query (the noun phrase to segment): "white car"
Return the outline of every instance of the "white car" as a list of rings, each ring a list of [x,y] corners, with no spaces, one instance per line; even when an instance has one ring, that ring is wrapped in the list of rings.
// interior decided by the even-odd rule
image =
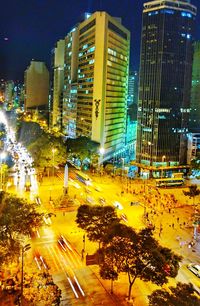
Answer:
[[[117,201],[116,200],[113,204],[115,208],[119,209],[120,210],[124,209],[123,208],[122,204]]]
[[[197,277],[200,277],[200,265],[192,263],[191,264],[187,264],[189,265],[187,266],[190,271],[194,273]]]

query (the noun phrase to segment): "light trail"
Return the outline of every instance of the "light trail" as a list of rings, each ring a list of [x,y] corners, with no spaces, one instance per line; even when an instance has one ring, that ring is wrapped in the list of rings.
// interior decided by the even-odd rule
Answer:
[[[36,256],[34,258],[39,269],[40,271],[41,269],[40,265]]]
[[[74,279],[82,295],[85,296],[85,294],[80,285],[75,275],[74,274]]]
[[[1,112],[0,110],[0,123],[4,124],[6,132],[6,140],[4,144],[4,149],[10,153],[13,158],[15,162],[15,168],[17,169],[17,173],[14,174],[14,184],[16,187],[19,193],[22,194],[22,193],[26,187],[27,180],[30,181],[30,189],[31,193],[38,193],[38,186],[37,181],[35,177],[35,169],[32,167],[33,159],[26,149],[26,148],[21,145],[21,144],[16,142],[15,132],[9,125],[5,115],[2,110]]]
[[[47,249],[52,259],[57,270],[61,269],[60,268],[57,263],[54,257],[52,249],[54,247],[50,246],[52,247],[46,246]]]
[[[74,293],[76,298],[80,298],[79,297],[71,281],[69,277],[68,276],[68,280],[71,287]]]

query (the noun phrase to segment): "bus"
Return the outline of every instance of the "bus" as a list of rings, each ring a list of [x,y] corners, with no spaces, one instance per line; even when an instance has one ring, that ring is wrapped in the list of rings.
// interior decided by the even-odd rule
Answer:
[[[89,185],[91,185],[92,181],[89,177],[89,176],[85,174],[80,171],[76,171],[76,178],[83,183],[88,186]]]
[[[159,187],[171,187],[182,186],[184,183],[184,178],[176,178],[172,177],[174,178],[164,178],[156,179],[156,186]]]

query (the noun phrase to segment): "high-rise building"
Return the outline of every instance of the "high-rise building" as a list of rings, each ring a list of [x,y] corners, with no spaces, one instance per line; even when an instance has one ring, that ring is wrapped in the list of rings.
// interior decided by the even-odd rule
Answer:
[[[63,91],[63,108],[61,112],[63,133],[73,138],[81,136],[85,136],[98,143],[105,150],[104,157],[106,159],[112,157],[113,153],[118,151],[124,148],[125,142],[127,105],[128,83],[129,54],[130,44],[130,33],[121,23],[121,19],[112,17],[105,12],[95,12],[94,14],[86,16],[85,20],[78,24],[69,32],[65,38],[64,84]]]
[[[192,74],[192,83],[191,98],[190,121],[189,126],[190,132],[195,133],[200,133],[200,41],[196,41],[194,45],[193,65]]]
[[[25,110],[32,110],[36,109],[44,111],[47,111],[48,107],[49,89],[49,73],[47,68],[44,62],[34,61],[32,60],[29,67],[26,70],[24,74],[25,99]]]
[[[78,26],[75,26],[67,35],[65,38],[65,50],[64,85],[64,91],[63,95],[64,97],[63,102],[62,125],[62,129],[63,133],[67,135],[71,138],[76,138],[76,128],[77,106],[77,90],[78,68],[78,59],[79,37],[79,33]]]
[[[105,12],[96,12],[79,25],[79,43],[78,66],[78,81],[77,104],[77,135],[87,136],[92,140],[97,142],[105,150],[104,157],[106,159],[113,156],[113,153],[118,151],[124,147],[125,143],[126,122],[127,100],[128,78],[130,38],[130,33],[121,23],[119,18],[112,17]]]
[[[56,43],[56,47],[54,48],[53,65],[53,106],[51,119],[51,123],[52,127],[57,127],[60,131],[62,123],[62,119],[63,97],[64,76],[64,63],[65,45],[65,41],[66,40],[62,39]]]
[[[187,163],[187,138],[190,107],[191,78],[192,72],[192,49],[195,15],[196,17],[196,7],[191,4],[190,1],[164,0],[155,0],[144,4],[141,46],[139,89],[138,112],[137,147],[137,162],[139,167],[149,169],[150,174],[159,175],[159,172],[163,173],[159,167],[178,167]]]

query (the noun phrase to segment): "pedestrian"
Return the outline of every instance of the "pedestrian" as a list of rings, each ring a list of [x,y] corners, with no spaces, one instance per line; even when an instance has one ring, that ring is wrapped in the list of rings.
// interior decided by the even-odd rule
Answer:
[[[177,221],[179,224],[179,217],[177,217]]]
[[[171,208],[168,209],[169,213],[171,212]]]
[[[174,223],[172,223],[172,227],[174,230]]]

